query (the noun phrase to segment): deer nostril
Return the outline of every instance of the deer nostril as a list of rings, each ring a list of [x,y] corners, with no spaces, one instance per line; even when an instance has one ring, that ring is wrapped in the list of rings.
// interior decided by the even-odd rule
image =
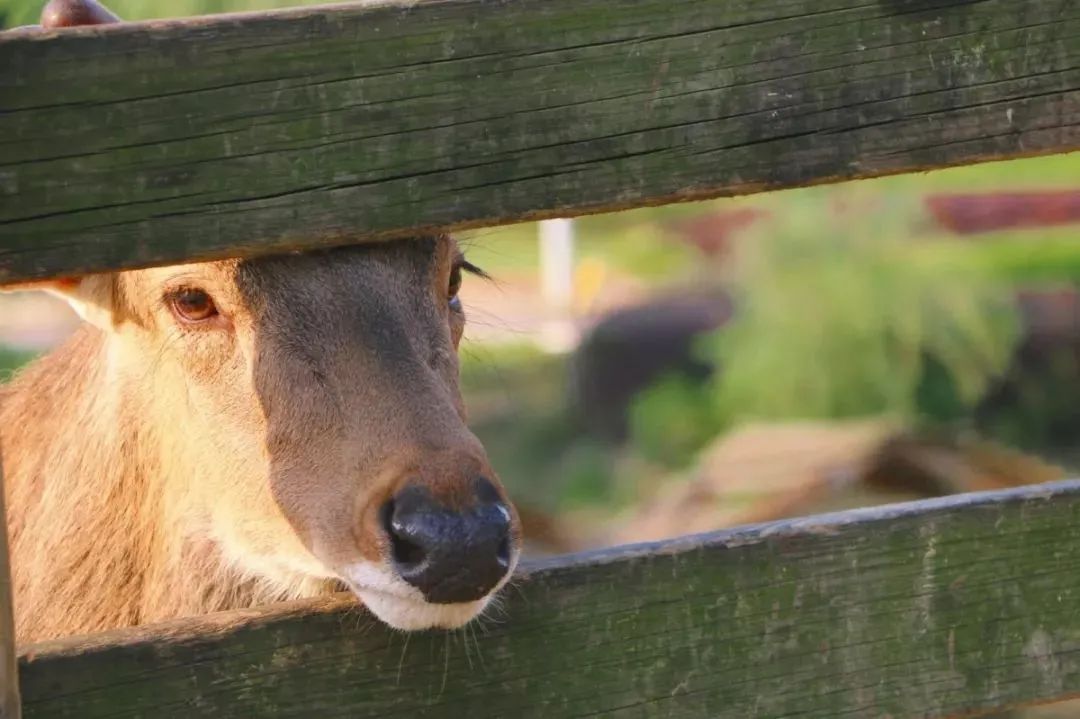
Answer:
[[[390,541],[391,554],[395,563],[404,568],[417,567],[423,563],[427,557],[426,549],[408,538],[408,531],[401,521],[394,518],[395,504],[392,499],[384,505],[380,513],[383,529]]]
[[[417,566],[423,563],[427,556],[426,551],[418,545],[399,535],[391,534],[392,552],[394,560],[398,565],[408,567]]]

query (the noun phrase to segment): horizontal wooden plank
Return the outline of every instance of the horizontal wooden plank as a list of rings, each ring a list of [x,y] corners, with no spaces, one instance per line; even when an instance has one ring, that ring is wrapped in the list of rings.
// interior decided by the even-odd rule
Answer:
[[[78,29],[0,41],[0,282],[67,273],[401,236],[436,227],[451,229],[871,176],[1080,148],[1080,4],[1069,0],[531,0],[405,0],[249,15]]]
[[[93,637],[36,645],[22,658],[22,684],[26,717],[391,717],[708,717],[738,719],[800,717],[930,718],[975,715],[998,707],[1044,701],[1080,692],[1080,481],[807,518],[536,563],[524,572],[490,620],[464,632],[405,635],[385,630],[347,598],[234,613]]]

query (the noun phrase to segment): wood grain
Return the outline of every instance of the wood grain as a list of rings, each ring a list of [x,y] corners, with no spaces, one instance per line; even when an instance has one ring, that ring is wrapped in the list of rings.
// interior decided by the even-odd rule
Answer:
[[[29,647],[22,662],[26,717],[358,717],[647,717],[744,719],[827,718],[907,719],[979,715],[1002,707],[1040,702],[1080,693],[1080,483],[1075,481],[788,521],[559,559],[528,568],[489,620],[463,633],[392,634],[346,598],[241,612]]]
[[[681,0],[437,0],[374,3],[6,36],[0,46],[0,281],[402,236],[433,227],[460,228],[779,188],[1080,148],[1080,4],[1069,0]]]

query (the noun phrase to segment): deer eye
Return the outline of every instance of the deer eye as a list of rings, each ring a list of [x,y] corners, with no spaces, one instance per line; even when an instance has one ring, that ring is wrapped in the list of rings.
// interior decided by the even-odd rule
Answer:
[[[172,293],[167,297],[168,305],[177,318],[186,323],[196,323],[203,322],[217,316],[218,311],[211,297],[204,291],[199,289],[185,288]]]

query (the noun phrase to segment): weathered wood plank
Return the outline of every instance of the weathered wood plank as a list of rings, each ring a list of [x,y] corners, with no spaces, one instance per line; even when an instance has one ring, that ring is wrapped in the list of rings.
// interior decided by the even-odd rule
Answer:
[[[0,719],[21,719],[21,714],[18,669],[16,661],[14,619],[12,600],[12,589],[9,559],[6,514],[2,470],[0,468]]]
[[[438,717],[560,717],[873,718],[948,717],[1080,694],[1080,482],[1064,483],[817,517],[566,558],[531,567],[507,595],[500,617],[466,633],[393,634],[360,612],[346,599],[221,615],[155,627],[31,647],[23,663],[24,710],[28,717]]]
[[[581,0],[405,0],[398,2],[72,30],[0,41],[0,281],[410,234],[431,227],[458,228],[870,176],[1080,148],[1080,4],[1067,0]]]

